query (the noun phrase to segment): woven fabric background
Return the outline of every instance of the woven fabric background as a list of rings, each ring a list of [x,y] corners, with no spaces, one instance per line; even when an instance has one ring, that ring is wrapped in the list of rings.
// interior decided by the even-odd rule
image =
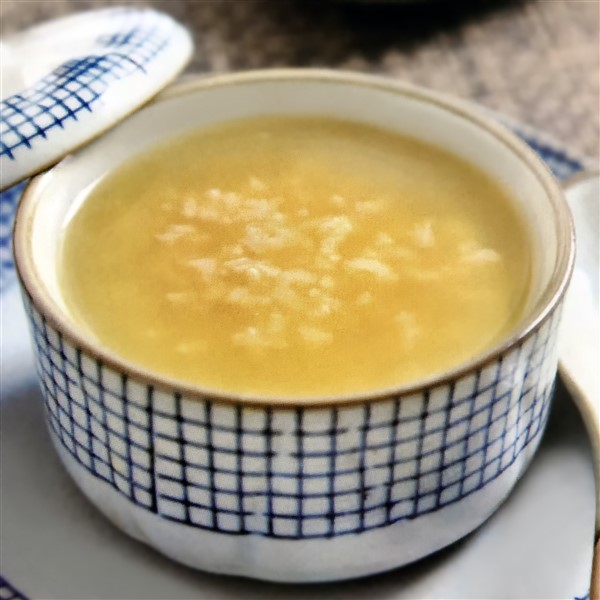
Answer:
[[[155,0],[132,2],[125,0],[117,4],[149,5],[173,15],[195,34],[196,52],[187,72],[216,72],[278,66],[316,66],[341,68],[387,75],[467,98],[512,116],[551,135],[574,150],[598,159],[600,155],[600,0],[449,0],[404,2],[389,0]],[[0,0],[0,33],[4,35],[41,21],[80,10],[109,6],[114,2],[95,0]]]

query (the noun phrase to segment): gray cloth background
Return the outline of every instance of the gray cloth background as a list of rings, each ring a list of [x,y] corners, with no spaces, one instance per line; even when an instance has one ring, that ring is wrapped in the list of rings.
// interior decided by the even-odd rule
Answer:
[[[543,130],[577,152],[597,158],[600,154],[600,0],[446,0],[411,2],[350,0],[147,0],[120,4],[155,7],[174,16],[193,32],[196,45],[194,59],[186,72],[216,72],[278,66],[319,66],[357,70],[403,79],[473,100]],[[98,0],[0,0],[0,33],[4,35],[41,21],[80,10],[117,5],[117,3]]]

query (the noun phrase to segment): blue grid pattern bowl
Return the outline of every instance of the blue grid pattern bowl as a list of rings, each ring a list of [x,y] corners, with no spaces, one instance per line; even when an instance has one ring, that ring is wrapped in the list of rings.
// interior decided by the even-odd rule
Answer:
[[[193,82],[179,87],[31,185],[20,207],[15,237],[16,258],[32,332],[51,437],[65,466],[88,498],[125,531],[184,564],[211,571],[281,581],[326,581],[371,574],[412,562],[458,539],[484,522],[507,496],[533,456],[545,426],[558,364],[556,342],[562,299],[573,263],[573,240],[569,214],[556,182],[533,152],[507,132],[458,103],[418,89],[363,76],[319,71],[282,71],[229,76]],[[438,143],[467,158],[506,184],[528,221],[534,253],[533,289],[520,329],[486,354],[452,371],[412,386],[353,397],[297,400],[231,397],[217,391],[186,386],[145,370],[107,352],[71,319],[62,304],[55,266],[60,226],[77,192],[132,154],[162,138],[217,121],[250,115],[299,112],[359,119]]]

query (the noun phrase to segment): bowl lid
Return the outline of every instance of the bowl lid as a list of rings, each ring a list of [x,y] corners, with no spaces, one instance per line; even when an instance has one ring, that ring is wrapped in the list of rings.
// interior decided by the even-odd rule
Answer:
[[[152,9],[110,8],[77,14],[51,21],[3,39],[0,43],[1,100],[0,105],[0,191],[50,166],[70,152],[112,127],[163,89],[189,62],[193,48],[192,38],[188,31],[170,17]]]

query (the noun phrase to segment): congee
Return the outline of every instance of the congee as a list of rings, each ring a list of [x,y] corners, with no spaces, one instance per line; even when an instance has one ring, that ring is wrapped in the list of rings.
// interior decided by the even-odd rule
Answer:
[[[504,190],[478,169],[440,148],[365,124],[328,118],[285,116],[252,118],[224,123],[171,140],[138,155],[97,182],[73,211],[64,227],[59,272],[65,303],[72,316],[113,353],[154,372],[220,391],[282,398],[319,397],[382,389],[408,383],[447,370],[489,348],[518,323],[528,290],[531,254],[524,224]]]

